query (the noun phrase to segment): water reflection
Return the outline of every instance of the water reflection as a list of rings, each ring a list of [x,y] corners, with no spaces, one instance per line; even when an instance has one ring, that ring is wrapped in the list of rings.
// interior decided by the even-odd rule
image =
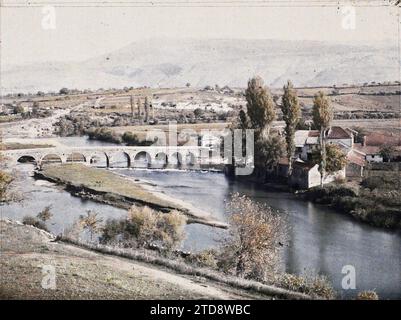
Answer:
[[[283,253],[285,271],[298,274],[317,272],[327,275],[343,296],[351,297],[356,294],[353,290],[341,291],[342,269],[344,265],[352,265],[356,268],[357,276],[357,291],[372,289],[376,289],[382,298],[401,298],[401,233],[376,228],[357,222],[353,218],[336,212],[326,207],[302,201],[290,194],[269,192],[253,184],[246,184],[229,181],[223,174],[214,173],[139,170],[121,170],[120,172],[129,176],[144,179],[157,184],[159,189],[167,194],[189,202],[205,210],[222,219],[226,219],[225,201],[233,191],[250,196],[256,201],[267,204],[280,211],[287,219],[289,226],[289,241],[285,244]],[[216,237],[210,235],[216,235],[216,231],[203,226],[190,225],[191,248],[201,249],[217,245]],[[225,232],[220,230],[219,236]]]

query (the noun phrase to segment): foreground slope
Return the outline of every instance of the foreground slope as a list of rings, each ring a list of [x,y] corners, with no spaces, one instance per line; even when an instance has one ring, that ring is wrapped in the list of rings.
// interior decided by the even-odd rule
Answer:
[[[54,237],[44,231],[9,220],[0,220],[0,241],[1,247],[0,256],[1,276],[0,299],[238,299],[255,298],[246,292],[215,283],[199,277],[181,275],[163,268],[122,258],[105,255],[60,242],[54,242]],[[56,290],[42,289],[41,283],[43,278],[42,265],[50,265],[55,267],[56,273]]]

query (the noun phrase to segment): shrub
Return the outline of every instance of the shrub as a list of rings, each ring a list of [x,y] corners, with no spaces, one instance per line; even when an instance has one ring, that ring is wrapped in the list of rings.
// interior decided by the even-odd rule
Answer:
[[[83,228],[84,229],[88,230],[90,234],[90,239],[92,242],[93,238],[93,235],[99,232],[101,229],[99,225],[103,220],[97,216],[100,215],[96,212],[91,210],[87,210],[87,212],[85,216],[84,215],[80,215],[79,220]]]
[[[48,232],[48,230],[44,222],[40,220],[35,217],[30,216],[26,216],[24,217],[23,218],[23,224],[28,225],[30,225],[40,229],[44,230]]]
[[[314,201],[319,203],[328,204],[332,203],[332,198],[352,197],[356,197],[358,194],[357,190],[348,186],[340,185],[327,185],[323,187],[317,186],[319,187],[314,187],[307,191],[306,198]]]
[[[135,245],[139,247],[145,247],[156,246],[166,251],[170,251],[179,245],[185,236],[184,227],[186,223],[186,217],[178,211],[173,211],[169,213],[164,213],[153,210],[146,206],[142,207],[133,206],[128,212],[128,218],[121,220],[108,220],[103,229],[101,240],[102,243],[116,242],[122,242],[125,244]]]
[[[331,284],[325,276],[319,275],[311,276],[309,275],[301,276],[290,274],[285,273],[277,278],[274,282],[278,285],[289,290],[300,292],[316,297],[321,297],[327,299],[333,299],[336,295],[334,290]]]
[[[209,249],[208,250],[204,250],[198,253],[187,255],[189,256],[185,257],[185,262],[186,262],[197,267],[205,267],[213,269],[217,269],[217,258],[216,260],[217,253],[215,250]]]
[[[357,300],[379,300],[379,296],[378,295],[375,291],[371,290],[367,290],[369,291],[363,291],[358,293],[357,298]]]
[[[121,136],[117,134],[113,131],[103,127],[102,128],[98,128],[89,130],[87,132],[89,139],[104,141],[118,144],[122,143]]]
[[[8,200],[9,196],[9,192],[10,186],[13,181],[14,180],[12,176],[7,173],[3,171],[0,171],[0,204],[1,202],[5,202]]]
[[[362,182],[361,185],[366,188],[369,188],[370,190],[379,189],[384,189],[395,190],[399,189],[400,185],[400,179],[399,174],[398,172],[394,172],[394,174],[389,175],[385,174],[381,175],[373,176],[366,177]]]
[[[218,264],[219,268],[226,272],[233,272],[238,276],[260,280],[264,280],[269,271],[274,271],[278,265],[279,254],[278,253],[279,243],[284,234],[283,222],[280,216],[269,207],[255,202],[249,198],[238,194],[234,194],[228,207],[231,212],[229,237],[223,240],[221,251]]]
[[[138,141],[137,135],[136,135],[131,132],[125,132],[122,137],[122,141],[125,143],[129,146],[134,146],[139,144],[139,139]]]

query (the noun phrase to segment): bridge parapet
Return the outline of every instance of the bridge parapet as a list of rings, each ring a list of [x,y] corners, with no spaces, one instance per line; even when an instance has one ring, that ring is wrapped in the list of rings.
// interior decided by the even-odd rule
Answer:
[[[111,165],[112,160],[122,154],[126,156],[129,168],[140,156],[144,156],[149,162],[158,161],[164,157],[166,164],[174,159],[176,163],[182,163],[185,159],[190,158],[193,164],[204,162],[209,156],[210,149],[206,147],[192,146],[178,146],[176,147],[166,146],[91,146],[89,147],[64,147],[38,148],[32,149],[2,150],[1,153],[11,161],[16,162],[23,158],[29,158],[39,166],[44,162],[74,162],[78,161],[90,164],[94,158],[105,158],[107,168]]]

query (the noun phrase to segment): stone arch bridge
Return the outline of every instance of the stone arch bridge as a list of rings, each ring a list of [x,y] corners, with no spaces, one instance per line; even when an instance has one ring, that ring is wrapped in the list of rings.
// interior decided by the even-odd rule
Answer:
[[[175,147],[163,146],[92,146],[90,147],[61,147],[43,148],[10,150],[5,150],[1,151],[7,162],[12,163],[31,161],[39,166],[45,163],[58,163],[81,162],[102,167],[113,167],[117,161],[119,167],[135,167],[137,163],[149,167],[154,164],[161,166],[166,166],[170,164],[192,166],[209,163],[208,161],[210,152],[209,148],[196,146],[179,146]]]

